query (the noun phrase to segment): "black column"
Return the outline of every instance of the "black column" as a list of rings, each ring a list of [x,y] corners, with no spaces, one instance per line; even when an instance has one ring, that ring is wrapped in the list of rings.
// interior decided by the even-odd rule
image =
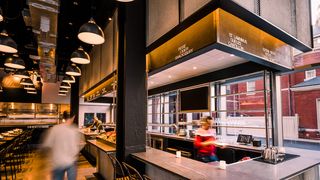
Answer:
[[[74,121],[75,124],[79,124],[79,77],[75,77],[76,81],[76,82],[71,84],[71,88],[70,101],[70,108],[71,112],[72,112],[76,115]]]
[[[121,161],[125,160],[130,153],[145,151],[146,135],[146,121],[147,109],[146,105],[147,101],[146,78],[146,71],[145,44],[146,40],[145,19],[146,4],[145,0],[136,0],[129,3],[119,3],[118,10],[119,45],[118,64],[117,109],[116,116],[117,114],[117,123],[116,121],[117,129],[117,158]]]

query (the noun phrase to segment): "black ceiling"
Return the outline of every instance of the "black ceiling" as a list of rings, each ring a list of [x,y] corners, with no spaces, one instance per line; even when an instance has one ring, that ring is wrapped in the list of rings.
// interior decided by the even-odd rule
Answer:
[[[81,45],[88,53],[91,50],[92,46],[81,42],[77,37],[78,31],[81,25],[88,21],[92,16],[101,28],[104,28],[108,22],[109,17],[111,17],[117,4],[115,0],[60,0],[60,11],[58,17],[58,33],[56,54],[57,74],[64,74],[66,66],[70,61],[70,54]],[[13,38],[18,45],[18,54],[25,60],[27,69],[40,68],[34,61],[29,58],[29,54],[37,54],[37,44],[36,37],[32,31],[32,27],[26,27],[21,11],[25,8],[28,9],[27,0],[0,0],[0,4],[5,16],[5,23],[0,23],[0,32],[4,27],[12,38]],[[4,61],[8,54],[0,53],[0,67],[3,67]]]

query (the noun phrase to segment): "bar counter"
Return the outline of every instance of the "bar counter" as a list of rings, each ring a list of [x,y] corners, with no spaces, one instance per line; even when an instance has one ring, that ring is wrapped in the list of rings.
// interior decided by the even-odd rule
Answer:
[[[246,150],[247,150],[260,153],[264,150],[264,147],[256,147],[248,145],[238,144],[240,143],[234,143],[230,144],[230,143],[219,142],[216,144],[223,146],[223,145],[227,145],[229,147],[233,149]],[[168,134],[152,132],[147,132],[148,135],[153,136],[165,138],[174,139],[182,141],[185,141],[193,143],[194,139],[195,138],[180,136],[173,134]]]
[[[313,176],[313,172],[318,171],[318,166],[320,163],[320,152],[293,148],[286,148],[287,153],[299,155],[301,156],[299,157],[276,164],[276,165],[250,160],[243,161],[231,164],[228,164],[226,170],[219,169],[217,166],[209,163],[204,163],[184,157],[178,158],[173,154],[152,148],[147,147],[146,152],[134,153],[133,152],[132,157],[146,164],[146,173],[153,179],[163,179],[163,177],[169,178],[198,179],[235,179],[239,180],[256,179],[263,179],[267,180],[284,179],[293,177],[314,167],[315,168],[307,172],[308,176]]]

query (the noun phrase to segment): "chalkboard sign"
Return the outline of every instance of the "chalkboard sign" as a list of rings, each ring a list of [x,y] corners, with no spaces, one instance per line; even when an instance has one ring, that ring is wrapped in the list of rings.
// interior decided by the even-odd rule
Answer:
[[[238,143],[250,144],[252,141],[253,140],[252,135],[239,134],[237,140]]]

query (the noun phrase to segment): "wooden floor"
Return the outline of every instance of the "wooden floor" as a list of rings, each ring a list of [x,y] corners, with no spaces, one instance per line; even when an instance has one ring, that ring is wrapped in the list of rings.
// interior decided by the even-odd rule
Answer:
[[[50,180],[51,178],[51,170],[50,163],[47,157],[38,153],[34,153],[31,157],[29,157],[24,165],[23,164],[22,172],[17,174],[17,179],[26,180]],[[95,179],[93,175],[96,171],[96,168],[91,165],[82,155],[79,155],[77,171],[77,180]],[[65,179],[67,179],[66,177],[65,175]]]

